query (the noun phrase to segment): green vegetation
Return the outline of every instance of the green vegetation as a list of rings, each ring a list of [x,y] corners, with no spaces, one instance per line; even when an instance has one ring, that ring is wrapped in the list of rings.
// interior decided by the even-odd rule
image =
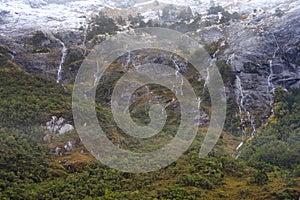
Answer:
[[[214,150],[207,158],[201,160],[198,156],[204,130],[199,131],[197,138],[191,148],[176,162],[164,169],[154,172],[142,174],[132,174],[115,171],[92,159],[87,153],[83,154],[78,151],[84,148],[76,134],[69,134],[62,136],[57,136],[49,143],[42,142],[44,131],[38,127],[41,123],[45,123],[52,114],[70,116],[70,93],[59,85],[39,76],[32,76],[20,71],[10,70],[1,70],[1,110],[10,107],[14,117],[5,113],[1,117],[0,140],[1,147],[0,172],[0,199],[7,199],[217,199],[222,198],[235,199],[241,197],[246,198],[253,198],[252,191],[264,195],[269,200],[272,196],[272,188],[276,183],[280,192],[276,193],[279,198],[297,194],[294,182],[286,183],[293,185],[289,191],[283,183],[277,184],[286,175],[275,174],[274,170],[268,168],[264,165],[252,164],[253,168],[248,166],[242,161],[233,159],[226,153],[225,144],[231,141],[223,136]],[[114,141],[122,140],[124,147],[135,151],[142,150],[147,151],[153,148],[158,148],[166,141],[161,138],[171,136],[176,129],[176,118],[169,118],[169,124],[166,132],[158,139],[162,143],[146,141],[144,144],[140,141],[129,142],[130,138],[121,136],[118,131],[110,128],[108,121],[112,121],[105,103],[97,105],[100,123],[107,125],[105,129],[111,131],[108,135]],[[79,141],[75,150],[62,156],[52,155],[49,152],[51,148],[65,144],[71,137],[73,141]],[[141,124],[147,122],[147,108],[139,107],[132,108],[132,117],[139,119]],[[157,94],[169,94],[162,88],[155,86],[150,86],[150,90]],[[97,95],[104,97],[108,90],[99,87]],[[260,188],[260,184],[269,188],[270,193],[264,193]],[[26,99],[26,107],[22,113],[19,109]],[[37,112],[34,106],[41,106],[42,101],[44,106]],[[169,109],[169,114],[174,115],[174,110]],[[144,88],[140,88],[137,93],[141,94]],[[236,183],[241,185],[235,188]],[[294,172],[299,173],[299,169]]]
[[[105,199],[109,200],[118,199],[164,200],[225,199],[298,199],[300,194],[300,124],[300,89],[294,89],[287,93],[280,89],[276,91],[274,114],[256,136],[247,140],[239,160],[231,157],[240,141],[237,137],[239,132],[239,119],[236,114],[238,109],[234,99],[229,97],[227,117],[224,132],[212,152],[204,159],[199,158],[199,150],[206,132],[206,128],[200,128],[193,144],[178,160],[167,167],[158,171],[141,174],[131,174],[110,169],[94,159],[86,150],[75,131],[59,136],[45,131],[41,125],[50,120],[52,115],[62,116],[71,122],[71,90],[53,82],[44,76],[31,75],[24,72],[10,60],[10,50],[0,45],[0,199]],[[126,55],[114,62],[101,79],[97,88],[96,110],[100,125],[114,144],[118,144],[122,148],[137,152],[151,151],[161,147],[170,141],[177,131],[180,117],[180,106],[169,89],[153,84],[135,90],[136,102],[129,108],[131,116],[136,123],[142,125],[149,123],[150,119],[148,114],[150,106],[149,100],[159,97],[151,102],[165,105],[168,116],[166,125],[161,133],[150,139],[141,140],[127,135],[117,128],[110,110],[110,97],[115,83],[126,71],[117,64],[125,61]],[[197,96],[201,96],[201,107],[206,113],[210,113],[210,99],[208,90],[203,85],[205,80],[199,81],[199,75],[189,64],[183,72],[193,87]],[[88,37],[89,41],[103,34],[114,34],[118,29],[115,21],[100,12],[92,23]],[[235,80],[230,66],[219,59],[216,63],[226,85],[233,85]],[[228,45],[221,40],[204,46],[211,56],[223,53]],[[60,155],[51,154],[50,149],[63,146],[68,140],[77,141],[73,151]],[[71,48],[65,63],[68,67],[82,61],[83,56]],[[210,9],[210,14],[223,13],[222,24],[240,15],[230,15],[222,8],[217,6]],[[135,27],[151,26],[151,22],[145,24],[141,15],[128,17],[131,25]],[[184,28],[183,20],[189,20],[190,10],[185,10],[180,13],[181,21],[169,26],[174,29]],[[41,46],[48,37],[38,31],[32,40],[35,46]],[[148,56],[156,57],[157,52],[150,52],[131,52],[131,55],[139,53],[141,63]],[[170,17],[174,9],[170,7],[164,10],[164,17]],[[53,139],[47,142],[43,141],[44,134],[52,134]],[[201,16],[198,16],[191,28],[196,29]],[[117,21],[119,25],[124,25],[125,21],[120,16]],[[166,51],[166,58],[173,58]],[[42,50],[34,53],[46,52]],[[130,62],[128,68],[133,67]]]
[[[28,184],[39,183],[49,177],[47,160],[48,155],[46,150],[43,146],[36,143],[37,141],[41,141],[41,132],[37,130],[21,130],[4,128],[0,128],[0,139],[1,145],[0,150],[1,154],[0,163],[0,174],[1,179],[0,186],[0,192],[5,190],[7,195],[13,195],[14,191],[14,188],[18,187],[19,184]]]
[[[269,122],[261,131],[250,143],[248,148],[244,152],[242,156],[245,160],[263,162],[289,170],[298,169],[300,164],[300,159],[299,155],[300,147],[300,125],[299,123],[300,119],[300,115],[298,111],[300,108],[300,89],[294,89],[286,93],[283,89],[278,89],[276,93],[274,109],[274,113]]]
[[[70,114],[71,104],[70,92],[68,92],[61,86],[42,76],[32,76],[20,70],[10,70],[2,69],[0,72],[0,114],[0,126],[17,128],[28,127],[34,125],[40,125],[50,119],[52,115],[64,116],[70,120],[71,118]]]
[[[254,167],[259,170],[255,177],[254,182],[261,185],[269,181],[269,179],[266,172],[275,171],[279,171],[286,179],[286,183],[291,187],[300,187],[299,182],[292,181],[296,178],[299,178],[300,160],[299,154],[300,150],[300,123],[299,125],[300,117],[299,111],[300,105],[300,89],[293,89],[287,92],[282,89],[277,89],[276,92],[274,107],[274,113],[271,117],[269,122],[262,129],[249,143],[242,153],[241,158],[248,162],[249,165]],[[277,194],[277,199],[295,199],[299,197],[299,191],[290,189]]]
[[[11,56],[10,53],[11,53],[9,49],[5,47],[0,45],[0,69],[3,68],[16,68],[16,65],[10,61]]]

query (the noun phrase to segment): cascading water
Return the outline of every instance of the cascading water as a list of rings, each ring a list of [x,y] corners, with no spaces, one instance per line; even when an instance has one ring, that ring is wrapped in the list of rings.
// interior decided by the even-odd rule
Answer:
[[[244,142],[242,142],[237,146],[236,150],[238,150],[243,146]]]
[[[173,60],[173,62],[175,66],[175,73],[176,79],[179,77],[180,69],[175,60]],[[180,87],[181,95],[183,95],[182,87],[183,85],[183,80],[182,78]],[[174,83],[173,86],[174,90],[176,88],[175,93],[177,96],[178,90],[177,92],[178,85],[177,87]]]
[[[11,59],[13,61],[15,57],[15,53],[13,52],[10,53]]]
[[[274,96],[274,93],[276,88],[275,87],[272,81],[274,77],[273,65],[273,61],[276,57],[277,52],[281,49],[280,48],[278,42],[278,41],[275,35],[273,34],[274,39],[276,46],[276,48],[274,52],[271,60],[269,60],[270,73],[268,77],[268,87],[269,95],[270,99],[269,97],[270,104],[269,104],[271,108],[271,113],[275,112],[274,111],[273,107],[274,99],[273,100]]]
[[[62,54],[60,62],[57,73],[57,78],[56,82],[59,83],[60,83],[60,82],[62,78],[61,73],[62,73],[62,69],[67,53],[67,49],[65,45],[61,40],[57,38],[57,42],[58,40],[62,46],[61,54],[62,52]]]
[[[244,105],[245,95],[242,85],[240,77],[236,75],[236,84],[235,82],[236,88],[236,92],[235,90],[236,97],[236,101],[238,105],[240,118],[242,134],[243,139],[246,134],[245,125],[246,120],[245,120],[243,112],[246,113],[247,117],[247,119],[250,123],[251,124],[252,132],[250,133],[250,137],[251,136],[255,135],[256,131],[256,127],[254,121],[254,119]]]
[[[243,115],[242,109],[244,109],[244,104],[243,106],[244,100],[244,92],[242,86],[240,77],[236,75],[236,83],[235,81],[236,88],[235,93],[236,97],[236,101],[238,105],[240,118],[241,127],[242,135],[243,140],[245,135],[246,135],[245,130],[245,123],[244,125],[245,121]]]
[[[53,33],[47,30],[43,30],[44,34],[49,36],[50,37],[54,40],[58,42],[62,47],[61,52],[61,57],[57,72],[57,76],[56,80],[57,84],[58,82],[59,84],[62,79],[62,68],[65,61],[65,57],[66,59],[68,49],[66,47],[65,43],[60,39],[53,35]]]
[[[174,60],[173,62],[174,64],[176,69],[175,73],[176,77],[179,77],[179,73],[180,69],[176,62]]]
[[[249,121],[250,121],[252,129],[252,131],[250,135],[250,136],[254,136],[256,133],[256,128],[254,123],[254,119],[250,114],[250,112],[247,112],[247,116]]]
[[[200,110],[201,102],[201,98],[199,97],[197,97],[197,104],[198,110]]]
[[[237,155],[233,154],[233,157],[235,157],[235,159],[238,159],[240,155],[239,149],[243,146],[245,137],[246,135],[245,126],[245,122],[243,114],[243,110],[245,110],[244,105],[244,92],[242,86],[241,80],[239,76],[236,75],[236,84],[235,82],[236,88],[235,93],[236,97],[236,101],[238,106],[240,119],[242,135],[242,141],[237,147],[235,151],[237,152]]]
[[[95,80],[94,81],[94,86],[96,87],[100,78],[99,71],[100,71],[99,68],[100,70],[99,63],[97,60],[96,64],[97,62],[97,70],[95,74],[93,75]]]
[[[205,79],[204,88],[206,87],[209,81],[210,73],[209,74],[210,67],[209,65],[206,69],[206,75]]]
[[[221,51],[219,49],[213,54],[212,59],[210,63],[211,64],[207,66],[206,70],[206,74],[204,86],[203,91],[204,93],[204,88],[208,85],[210,78],[210,68],[216,63],[217,59],[217,53]],[[222,43],[221,47],[223,45]]]

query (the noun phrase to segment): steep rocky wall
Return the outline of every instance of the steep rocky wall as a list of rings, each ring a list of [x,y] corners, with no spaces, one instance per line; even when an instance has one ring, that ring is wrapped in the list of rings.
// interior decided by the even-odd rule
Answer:
[[[227,31],[230,35],[227,40],[230,47],[225,52],[223,56],[236,72],[235,91],[237,102],[241,108],[241,114],[249,124],[254,123],[256,127],[260,126],[272,113],[273,96],[276,88],[283,88],[287,90],[291,88],[300,86],[300,34],[299,11],[288,13],[281,18],[274,16],[269,16],[259,21],[255,18],[244,25],[238,24],[228,28]]]

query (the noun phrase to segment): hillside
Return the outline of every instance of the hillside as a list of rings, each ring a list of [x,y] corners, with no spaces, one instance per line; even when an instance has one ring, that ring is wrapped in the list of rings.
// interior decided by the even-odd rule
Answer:
[[[292,199],[299,200],[300,196],[300,107],[300,10],[298,1],[202,1],[141,1],[137,0],[121,1],[114,0],[88,2],[79,0],[8,1],[0,1],[0,50],[0,199],[204,199]],[[85,103],[92,99],[97,122],[113,145],[123,150],[139,154],[152,152],[171,144],[181,126],[185,105],[193,104],[193,109],[187,115],[194,124],[185,130],[196,129],[196,135],[190,147],[174,162],[157,170],[143,173],[131,173],[116,170],[104,163],[98,150],[111,153],[111,162],[128,164],[131,157],[121,157],[99,142],[102,137],[93,135],[91,121],[83,116],[92,118],[93,114],[84,115],[91,109]],[[103,74],[99,67],[107,60],[95,59],[95,53],[105,52],[101,45],[112,44],[106,48],[114,55],[120,46],[113,46],[114,37],[122,32],[127,43],[154,45],[155,37],[144,34],[141,40],[132,41],[140,33],[135,29],[152,27],[176,31],[190,38],[182,41],[193,41],[200,44],[202,51],[193,51],[193,42],[175,48],[171,42],[173,35],[160,36],[167,38],[159,43],[161,49],[144,47],[134,50],[122,49],[121,54],[108,65]],[[213,69],[218,69],[225,88],[216,88],[217,93],[224,93],[224,99],[216,101],[226,101],[226,118],[221,134],[213,148],[205,158],[198,157],[202,143],[214,142],[208,133],[214,110],[215,97],[210,83],[216,78]],[[133,128],[132,123],[138,125],[144,132],[140,138],[121,128],[114,109],[124,106],[113,100],[118,82],[128,72],[158,74],[170,83],[171,87],[153,83],[141,84],[142,78],[123,83],[126,89],[118,94],[129,106],[121,113],[133,120],[125,122],[125,128]],[[187,96],[185,81],[189,82],[196,98],[190,100]],[[159,134],[148,136],[156,127],[145,129],[155,121],[163,127],[158,126]],[[81,80],[80,73],[92,73],[91,78],[85,82]],[[171,71],[159,69],[152,70],[148,67],[168,65]],[[184,145],[191,137],[186,135],[176,138]],[[192,61],[199,61],[205,70],[199,72]],[[155,158],[165,163],[169,158],[164,153]],[[76,95],[76,87],[85,88],[79,99]],[[140,160],[137,166],[152,164],[150,160]],[[76,125],[76,117],[81,117],[88,120]],[[90,69],[81,69],[87,64],[94,63]],[[173,151],[180,151],[181,146],[177,146]]]

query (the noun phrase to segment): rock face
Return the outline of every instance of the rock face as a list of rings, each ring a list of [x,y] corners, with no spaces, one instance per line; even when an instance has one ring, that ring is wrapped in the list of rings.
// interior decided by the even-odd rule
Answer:
[[[74,77],[81,64],[81,63],[84,58],[84,50],[82,49],[83,35],[79,30],[76,34],[68,31],[58,34],[54,34],[48,31],[34,31],[23,35],[17,35],[10,37],[4,36],[0,34],[0,44],[9,48],[13,53],[12,61],[19,66],[25,71],[31,74],[45,75],[56,81],[60,78],[62,83],[69,83]]]
[[[231,34],[227,41],[230,46],[225,52],[223,56],[227,63],[231,65],[236,74],[235,89],[236,102],[239,105],[242,118],[253,126],[252,131],[268,118],[272,112],[274,92],[276,88],[283,88],[287,90],[300,86],[300,16],[300,12],[296,10],[285,15],[281,18],[274,16],[268,16],[263,19],[254,19],[248,22],[247,26],[238,24],[228,28],[227,33]],[[258,25],[256,20],[260,20]]]
[[[220,12],[210,15],[198,15],[197,19],[181,21],[178,30],[182,31],[181,27],[187,27],[186,34],[206,44],[216,43],[222,39],[222,45],[211,54],[215,62],[222,61],[231,67],[231,82],[226,84],[229,98],[234,99],[239,108],[237,115],[240,119],[240,125],[244,133],[254,134],[257,128],[269,117],[272,112],[274,89],[279,88],[289,89],[300,86],[300,5],[299,1],[292,0],[283,2],[272,0],[267,4],[259,0],[251,0],[244,2],[234,1],[230,3],[223,1],[219,4],[229,9],[232,13],[237,10],[243,17],[241,21],[239,13],[232,22],[220,23],[223,17]],[[85,4],[80,0],[68,0],[68,6],[61,0],[18,1],[23,5],[18,5],[16,11],[12,9],[16,2],[5,0],[0,3],[0,44],[9,48],[12,53],[12,61],[29,73],[46,75],[55,81],[58,80],[59,67],[61,67],[61,83],[69,83],[75,77],[83,59],[85,58],[85,41],[92,47],[94,43],[86,40],[88,29],[88,21],[84,13],[77,14],[73,16],[69,15],[70,10],[66,10],[66,15],[54,16],[44,10],[54,7],[59,14],[66,6],[72,8],[86,6],[83,10],[96,11],[95,7]],[[184,74],[187,65],[185,61],[172,57],[167,58],[163,53],[147,56],[142,56],[130,54],[124,56],[122,66],[124,70],[129,65],[139,65],[147,63],[156,63],[165,64],[176,68],[175,62]],[[47,130],[57,134],[62,134],[75,128],[71,125],[66,123],[63,118],[58,118],[54,116],[51,121],[47,122]],[[128,7],[145,1],[133,0],[124,1],[116,0],[108,0],[101,2],[97,2],[94,6]],[[194,5],[197,1],[190,0],[186,1],[176,0],[175,4],[194,6],[206,10],[211,6],[204,0],[202,5]],[[204,113],[199,119],[195,119],[195,123],[202,119],[198,126],[208,126],[208,116]],[[39,18],[43,27],[23,26],[29,21],[35,21]],[[174,102],[172,109],[177,111],[178,105]],[[42,16],[37,16],[41,13],[39,9],[43,10],[47,13]],[[283,10],[279,15],[275,11],[279,9]],[[156,96],[148,101],[157,101]],[[22,6],[27,8],[32,14],[24,10]],[[17,27],[10,26],[17,21]],[[58,30],[61,26],[65,26],[63,30]],[[171,97],[165,101],[172,101]],[[112,93],[111,88],[107,93]],[[137,95],[131,99],[137,99]]]
[[[68,124],[67,124],[65,119],[61,117],[59,118],[55,116],[52,116],[52,120],[46,123],[46,129],[53,133],[58,134],[63,134],[72,130],[74,130],[74,127],[72,125]]]

